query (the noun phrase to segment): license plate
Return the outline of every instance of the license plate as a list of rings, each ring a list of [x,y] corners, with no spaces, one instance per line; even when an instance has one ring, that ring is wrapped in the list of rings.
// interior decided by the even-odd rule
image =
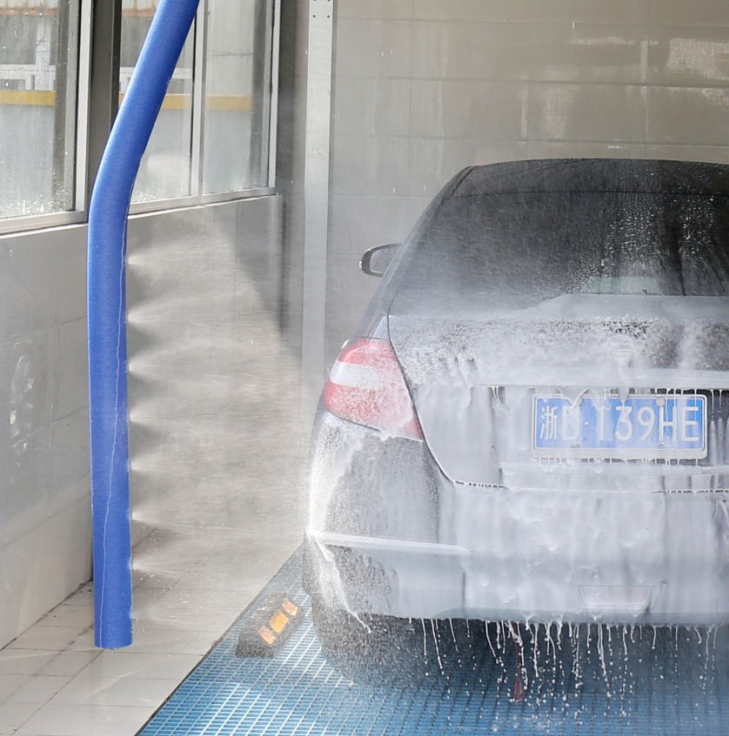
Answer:
[[[706,397],[699,395],[654,395],[631,395],[624,401],[617,396],[602,397],[586,395],[575,403],[564,397],[539,395],[534,397],[533,410],[533,452],[536,456],[557,458],[564,457],[638,459],[701,459],[707,456]]]

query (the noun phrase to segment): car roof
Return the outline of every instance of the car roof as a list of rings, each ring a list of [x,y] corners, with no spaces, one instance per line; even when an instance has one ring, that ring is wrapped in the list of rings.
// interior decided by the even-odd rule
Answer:
[[[644,193],[719,196],[729,196],[729,166],[715,163],[624,159],[548,159],[519,161],[471,167],[449,197],[465,197],[498,194],[533,193],[582,193],[589,192]]]

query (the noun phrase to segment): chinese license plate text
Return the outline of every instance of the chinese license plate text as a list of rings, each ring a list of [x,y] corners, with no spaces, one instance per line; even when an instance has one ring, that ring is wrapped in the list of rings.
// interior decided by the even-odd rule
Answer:
[[[536,455],[551,457],[611,457],[629,459],[675,458],[700,459],[707,455],[706,430],[706,400],[704,396],[683,394],[675,395],[630,395],[624,402],[617,396],[602,397],[585,395],[576,404],[564,397],[535,395],[533,407],[533,449]]]

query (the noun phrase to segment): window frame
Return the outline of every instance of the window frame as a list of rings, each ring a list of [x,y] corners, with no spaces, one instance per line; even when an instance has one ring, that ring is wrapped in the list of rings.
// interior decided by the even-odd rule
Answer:
[[[87,223],[92,185],[118,107],[122,10],[122,0],[79,0],[77,72],[75,89],[76,131],[73,174],[73,210],[0,219],[0,235]],[[267,77],[265,81],[268,130],[263,134],[268,148],[262,160],[267,164],[267,186],[219,193],[203,194],[203,163],[206,41],[207,0],[200,0],[193,27],[194,39],[191,151],[191,182],[194,193],[178,198],[153,200],[131,204],[130,215],[201,206],[273,195],[276,191],[276,147],[278,123],[279,62],[281,13],[281,0],[265,0],[267,7],[267,34],[264,60]]]
[[[87,155],[88,105],[88,93],[90,77],[91,29],[92,17],[90,0],[78,0],[72,21],[73,28],[69,28],[69,37],[77,37],[75,56],[76,66],[75,85],[70,87],[72,104],[75,115],[73,157],[70,171],[64,171],[64,175],[70,177],[72,182],[70,189],[74,209],[39,214],[14,216],[0,219],[0,236],[8,234],[68,225],[82,224],[87,221],[85,196],[87,173],[86,167]]]

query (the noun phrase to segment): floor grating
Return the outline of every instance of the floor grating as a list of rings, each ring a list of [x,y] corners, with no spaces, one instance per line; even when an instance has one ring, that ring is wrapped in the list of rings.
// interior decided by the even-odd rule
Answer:
[[[304,608],[304,618],[275,658],[236,658],[235,651],[239,630],[257,605],[253,604],[143,728],[138,736],[288,736],[379,736],[466,734],[537,736],[727,736],[729,732],[729,635],[726,627],[712,630],[592,627],[588,638],[586,627],[522,631],[523,659],[505,627],[477,622],[456,622],[455,631],[448,622],[415,621],[408,656],[395,655],[383,661],[323,654],[311,622],[308,598],[301,588],[299,552],[288,561],[258,598],[275,591],[285,592]],[[523,697],[514,697],[518,671],[525,685]]]

